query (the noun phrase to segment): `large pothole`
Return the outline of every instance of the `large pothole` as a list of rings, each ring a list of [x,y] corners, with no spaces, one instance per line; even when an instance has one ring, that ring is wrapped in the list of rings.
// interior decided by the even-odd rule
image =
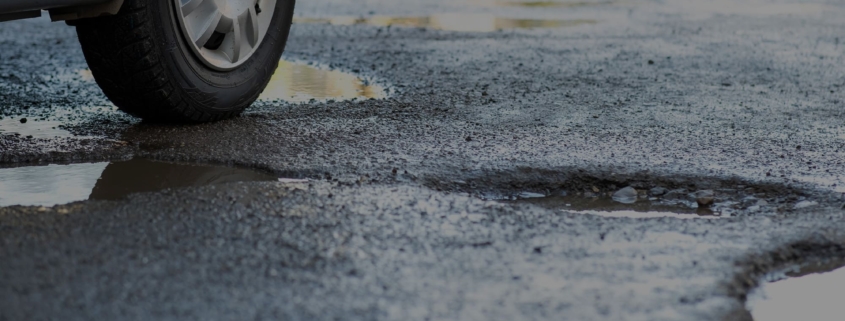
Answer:
[[[789,186],[757,184],[729,179],[690,177],[660,177],[650,174],[611,174],[607,176],[593,176],[589,171],[576,169],[570,172],[559,172],[531,169],[521,169],[509,172],[488,173],[459,180],[425,179],[424,184],[439,191],[465,193],[479,198],[510,203],[524,203],[557,210],[615,217],[647,217],[710,218],[753,215],[777,216],[796,211],[819,210],[841,206],[842,196],[822,191],[803,191]]]

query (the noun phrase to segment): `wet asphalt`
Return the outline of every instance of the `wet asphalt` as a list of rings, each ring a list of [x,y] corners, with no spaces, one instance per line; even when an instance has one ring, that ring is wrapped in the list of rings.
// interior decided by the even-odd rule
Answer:
[[[151,158],[161,160],[251,168],[280,177],[310,179],[306,182],[238,182],[134,194],[123,200],[93,200],[49,207],[15,206],[0,208],[0,320],[188,320],[751,320],[743,302],[763,274],[783,266],[845,256],[845,43],[845,6],[838,2],[698,1],[620,1],[537,7],[496,5],[491,2],[403,1],[299,1],[297,17],[363,16],[425,16],[444,13],[485,14],[519,18],[597,21],[568,27],[474,32],[365,25],[294,24],[284,58],[312,62],[353,73],[390,89],[386,99],[301,103],[260,101],[237,119],[198,125],[149,125],[115,111],[96,86],[78,75],[85,65],[73,28],[43,19],[0,23],[0,102],[2,117],[57,120],[78,137],[46,138],[0,135],[0,166],[9,167]],[[718,219],[612,218],[535,205],[491,200],[523,193],[610,193],[627,185],[644,191],[658,186],[685,192],[714,189],[718,201],[737,202],[737,211]]]

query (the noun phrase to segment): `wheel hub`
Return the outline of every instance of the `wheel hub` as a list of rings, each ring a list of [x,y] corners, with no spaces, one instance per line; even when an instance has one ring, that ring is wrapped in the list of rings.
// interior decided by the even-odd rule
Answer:
[[[176,7],[176,14],[184,39],[203,63],[214,69],[224,71],[233,69],[245,62],[256,50],[268,31],[277,0],[173,0]]]

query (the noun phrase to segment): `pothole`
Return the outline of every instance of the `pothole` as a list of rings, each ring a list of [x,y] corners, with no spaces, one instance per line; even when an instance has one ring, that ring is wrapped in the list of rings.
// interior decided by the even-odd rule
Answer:
[[[502,17],[486,14],[467,14],[449,13],[418,17],[404,17],[382,16],[363,17],[343,16],[324,18],[306,18],[300,17],[294,18],[294,23],[318,23],[336,25],[366,25],[383,27],[392,26],[427,28],[450,31],[471,32],[492,32],[505,29],[524,29],[569,27],[597,23],[597,20],[581,19],[568,20],[546,19],[522,19]]]
[[[565,195],[519,198],[515,200],[506,200],[502,202],[531,204],[549,209],[582,212],[580,213],[610,217],[649,218],[660,217],[695,218],[719,218],[724,210],[721,205],[709,207],[699,207],[694,201],[678,200],[663,200],[655,198],[640,197],[632,202],[621,202],[608,195],[595,195],[585,196],[581,195]]]
[[[542,8],[570,8],[587,7],[609,5],[617,3],[619,1],[533,1],[529,0],[525,1],[478,0],[475,0],[481,4],[484,4],[500,6],[514,6],[519,7]]]
[[[778,321],[810,319],[817,321],[830,320],[841,320],[845,314],[845,307],[841,303],[845,293],[845,259],[836,259],[825,262],[797,266],[767,276],[762,285],[750,293],[746,302],[746,308],[750,311],[754,321]]]
[[[661,187],[635,189],[631,187],[619,189],[613,185],[609,188],[601,189],[594,186],[584,191],[574,191],[562,189],[541,191],[531,190],[511,194],[503,193],[480,193],[481,198],[514,203],[528,203],[555,210],[577,211],[589,214],[613,217],[631,217],[636,218],[659,217],[695,218],[715,218],[755,214],[772,215],[793,211],[821,209],[828,206],[817,201],[790,193],[776,194],[765,192],[743,185],[737,185],[737,188],[701,189],[689,189],[683,188],[669,189]]]
[[[382,86],[372,83],[353,74],[320,68],[312,65],[281,60],[267,87],[258,99],[265,100],[282,100],[295,103],[306,102],[313,100],[320,101],[334,100],[373,99],[385,98],[387,94],[386,89]]]
[[[755,215],[770,216],[788,215],[797,212],[816,211],[841,207],[842,196],[835,194],[815,193],[813,197],[809,197],[809,192],[782,185],[766,184],[756,184],[730,179],[725,180],[703,177],[656,177],[648,173],[622,174],[612,174],[608,177],[589,175],[585,170],[553,171],[525,168],[512,171],[478,172],[462,180],[447,180],[431,177],[423,179],[423,184],[432,189],[448,193],[459,193],[484,199],[510,203],[524,203],[556,210],[615,217],[645,217],[712,218]]]
[[[134,193],[158,191],[163,189],[246,181],[279,181],[291,183],[299,180],[279,179],[272,175],[253,170],[221,166],[202,165],[166,162],[143,159],[134,159],[126,161],[57,165],[35,166],[8,168],[0,168],[0,206],[22,205],[29,206],[50,206],[84,200],[118,200]]]
[[[387,88],[353,74],[335,70],[329,70],[312,64],[280,60],[279,64],[266,88],[259,97],[259,100],[269,101],[274,100],[282,100],[294,103],[314,101],[369,99],[379,99],[387,97]],[[93,82],[95,80],[88,69],[76,71],[75,76],[85,81]]]

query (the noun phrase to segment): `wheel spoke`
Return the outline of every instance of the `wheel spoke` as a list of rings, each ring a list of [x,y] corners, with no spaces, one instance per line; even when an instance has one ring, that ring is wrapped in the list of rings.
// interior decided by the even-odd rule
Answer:
[[[240,58],[241,50],[243,42],[243,31],[241,26],[243,18],[239,17],[233,21],[233,53],[231,59],[231,63],[236,63]]]
[[[250,7],[246,14],[248,14],[246,27],[247,39],[251,47],[255,47],[258,41],[259,37],[259,20],[257,14],[254,7]]]
[[[217,27],[223,15],[217,10],[214,15],[209,19],[206,22],[201,29],[196,35],[195,44],[201,49],[208,41]]]
[[[204,0],[181,0],[181,5],[182,15],[185,16],[189,15],[191,13],[202,4]]]
[[[149,1],[172,1],[177,12],[176,17],[179,21],[185,39],[191,48],[201,61],[211,68],[218,70],[231,70],[248,60],[257,50],[270,25],[279,2],[284,0],[145,0]]]

